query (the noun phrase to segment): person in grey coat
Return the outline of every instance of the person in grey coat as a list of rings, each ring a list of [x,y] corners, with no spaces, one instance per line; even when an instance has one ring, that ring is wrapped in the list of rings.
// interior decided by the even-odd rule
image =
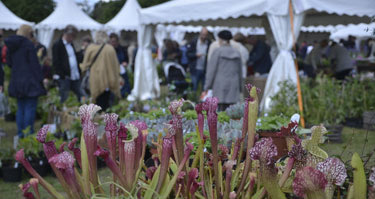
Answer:
[[[215,50],[212,55],[208,61],[206,76],[206,81],[204,87],[204,93],[211,89],[213,92],[213,96],[219,98],[219,111],[223,111],[229,106],[239,101],[242,87],[242,67],[241,56],[239,52],[231,46],[229,42],[232,38],[232,33],[226,30],[224,30],[218,33],[219,39],[220,47]]]

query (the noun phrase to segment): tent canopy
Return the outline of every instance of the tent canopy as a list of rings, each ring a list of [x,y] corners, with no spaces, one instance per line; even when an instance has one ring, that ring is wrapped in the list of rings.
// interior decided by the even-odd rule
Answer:
[[[26,24],[30,25],[34,25],[34,23],[24,20],[17,16],[13,13],[0,1],[0,29],[4,29],[6,30],[11,29],[9,30],[14,30],[18,29],[21,25]]]
[[[340,29],[338,29],[335,31],[330,35],[330,39],[332,39],[338,42],[341,39],[347,39],[349,35],[351,35],[360,38],[371,38],[369,37],[375,38],[375,23],[372,23],[368,24],[362,24],[354,25],[352,24]]]
[[[113,31],[118,32],[122,30],[131,31],[135,31],[139,28],[140,22],[140,21],[139,17],[141,8],[137,0],[127,0],[125,4],[116,16],[110,20],[106,25],[105,23],[105,29]]]
[[[145,32],[139,32],[140,36],[138,42],[141,43],[146,37],[150,36],[152,31],[150,27],[160,23],[165,24],[199,25],[206,26],[256,27],[265,26],[266,30],[270,26],[276,46],[280,52],[274,62],[268,77],[261,105],[261,107],[267,109],[271,102],[270,98],[279,91],[278,83],[289,79],[296,84],[297,82],[297,76],[291,51],[293,45],[293,41],[297,39],[302,25],[308,26],[315,25],[344,24],[366,22],[370,22],[370,17],[375,15],[375,1],[367,0],[358,0],[354,3],[346,0],[313,0],[254,0],[250,1],[236,0],[174,0],[152,7],[141,10],[141,24],[146,27],[142,29]],[[142,82],[149,82],[153,81],[151,76],[147,76],[143,79],[135,75],[135,85],[131,94],[128,99],[130,100],[146,98],[141,96],[158,96],[158,85],[154,85],[149,88],[143,88]],[[142,53],[150,50],[149,44],[145,45],[138,49],[137,56],[142,54],[143,58],[139,57],[139,60],[150,63],[151,57]],[[294,17],[292,21],[289,16],[289,1],[294,12]],[[137,65],[143,67],[138,70],[154,70],[153,66]],[[154,90],[150,89],[154,86]]]
[[[38,31],[38,40],[44,45],[48,48],[51,44],[51,41],[53,37],[54,30],[60,30],[64,29],[68,25],[73,25],[79,30],[91,30],[92,35],[94,31],[101,29],[104,26],[91,18],[80,9],[77,5],[74,0],[59,0],[55,9],[48,17],[35,26]]]
[[[91,18],[78,7],[74,0],[59,0],[55,9],[49,16],[38,24],[36,26],[37,29],[56,29],[61,30],[65,28],[68,24],[74,25],[79,30],[96,30],[101,29],[103,25],[97,22]]]
[[[234,26],[238,27],[245,26],[253,26],[258,27],[263,25],[261,21],[262,17],[266,14],[279,15],[288,15],[288,10],[289,0],[256,0],[252,1],[234,0],[229,1],[225,0],[175,0],[142,10],[142,23],[147,24],[172,23],[181,24],[204,25],[227,26]],[[344,24],[366,22],[370,22],[370,16],[374,16],[375,1],[367,0],[359,0],[354,3],[346,0],[332,0],[328,1],[324,0],[292,0],[293,7],[296,14],[305,12],[304,26],[317,25]],[[252,17],[250,21],[248,17]]]
[[[345,27],[345,25],[335,25],[337,26],[330,25],[326,26],[320,25],[318,26],[310,26],[306,27],[306,26],[301,27],[301,31],[304,32],[325,32],[329,33],[333,32],[337,30]]]

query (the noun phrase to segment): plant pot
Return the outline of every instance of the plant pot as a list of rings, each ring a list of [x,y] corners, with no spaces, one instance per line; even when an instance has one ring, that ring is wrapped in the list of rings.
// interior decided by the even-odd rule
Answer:
[[[4,120],[8,122],[11,122],[16,120],[16,118],[15,113],[8,113],[10,114],[6,114],[4,117]]]
[[[363,119],[361,117],[358,117],[354,118],[346,118],[344,123],[342,123],[346,126],[354,128],[362,128],[363,126]]]
[[[363,114],[363,128],[366,129],[371,130],[375,130],[375,111],[365,111]]]
[[[43,177],[47,175],[49,172],[48,164],[46,160],[39,159],[37,160],[36,160],[32,162],[31,163],[32,166],[39,175]]]
[[[332,126],[327,126],[326,128],[329,133],[325,136],[327,137],[329,142],[337,143],[341,143],[342,141],[342,132],[343,126],[341,125],[330,125]]]
[[[5,167],[2,167],[3,178],[4,182],[20,182],[22,179],[22,168],[20,166],[16,168],[9,166]]]
[[[99,169],[105,167],[106,167],[106,163],[105,162],[102,158],[98,157],[97,160],[97,168]]]
[[[280,159],[282,157],[287,155],[288,153],[288,147],[286,137],[279,136],[278,137],[277,132],[273,131],[259,131],[261,132],[256,132],[258,133],[260,138],[272,138],[273,144],[275,144],[277,148],[277,153],[276,159]]]

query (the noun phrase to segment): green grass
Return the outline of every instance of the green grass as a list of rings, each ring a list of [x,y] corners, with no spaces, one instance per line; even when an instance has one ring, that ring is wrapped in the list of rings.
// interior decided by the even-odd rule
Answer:
[[[345,127],[343,130],[342,135],[343,143],[327,143],[323,144],[321,148],[322,148],[331,156],[336,156],[340,158],[344,162],[348,165],[350,165],[350,161],[353,153],[356,152],[360,155],[365,164],[367,160],[366,168],[370,168],[375,166],[375,154],[373,154],[375,151],[375,131],[369,131],[362,129],[357,129]],[[366,140],[366,134],[367,136],[367,143]],[[369,154],[371,157],[369,160]]]
[[[363,158],[366,163],[366,158],[365,156],[374,152],[375,146],[375,131],[368,131],[360,129],[356,129],[345,127],[342,133],[343,143],[338,144],[334,143],[326,143],[322,145],[322,148],[327,151],[330,156],[339,156],[344,162],[349,163],[352,155],[354,152],[358,152]],[[0,178],[0,199],[15,199],[22,198],[22,194],[18,187],[19,183],[26,183],[28,180],[26,176],[24,176],[24,180],[22,182],[14,183],[6,183]],[[7,134],[7,136],[2,138],[0,148],[7,147],[12,147],[13,140],[13,136],[16,135],[16,126],[15,122],[6,122],[0,119],[0,126]],[[111,181],[112,176],[108,169],[101,169],[99,172],[101,182],[107,182]],[[48,176],[44,178],[55,187],[58,191],[62,191],[62,189],[56,178]],[[366,166],[368,169],[375,165],[375,156],[372,156],[369,160]],[[43,198],[50,198],[47,192],[41,187],[39,189]],[[36,122],[35,127],[40,127],[40,122]],[[103,189],[108,190],[107,184]],[[367,134],[367,143],[365,142]],[[38,128],[34,129],[38,131]]]

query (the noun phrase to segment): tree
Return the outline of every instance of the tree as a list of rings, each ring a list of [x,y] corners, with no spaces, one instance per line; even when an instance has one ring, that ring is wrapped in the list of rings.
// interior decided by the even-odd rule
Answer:
[[[37,23],[41,21],[51,14],[54,10],[55,4],[52,0],[2,0],[2,1],[7,7],[9,9],[15,14],[21,18],[26,20],[29,21]]]
[[[112,1],[106,2],[100,1],[95,4],[94,9],[91,14],[91,17],[97,21],[104,24],[105,23],[106,23],[116,15],[120,10],[123,6],[125,2],[125,0],[118,0],[116,1]]]
[[[94,9],[91,14],[91,17],[101,23],[106,23],[116,15],[120,10],[123,6],[125,4],[126,0],[117,0],[115,1],[110,1],[108,2],[100,1],[95,4]],[[142,8],[144,8],[152,6],[169,1],[170,0],[138,0],[139,3]]]

